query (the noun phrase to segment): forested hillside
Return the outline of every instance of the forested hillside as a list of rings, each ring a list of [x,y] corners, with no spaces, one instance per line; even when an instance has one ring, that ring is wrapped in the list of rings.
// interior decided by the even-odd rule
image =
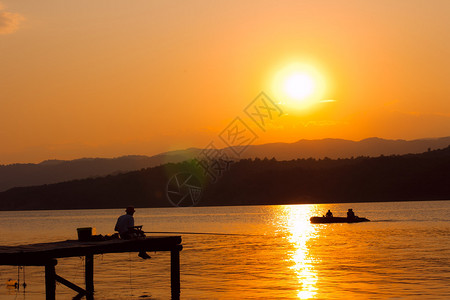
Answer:
[[[16,188],[0,193],[0,210],[104,208],[123,207],[132,204],[138,207],[158,207],[171,206],[166,196],[167,181],[177,172],[189,172],[195,174],[203,184],[203,191],[199,205],[241,205],[343,202],[425,200],[450,199],[450,147],[444,149],[400,156],[360,157],[349,159],[300,159],[288,161],[277,161],[273,159],[246,159],[230,164],[230,170],[226,172],[215,182],[208,182],[208,177],[202,177],[203,172],[193,161],[160,166],[127,173],[103,177],[71,181],[55,184],[21,188]]]

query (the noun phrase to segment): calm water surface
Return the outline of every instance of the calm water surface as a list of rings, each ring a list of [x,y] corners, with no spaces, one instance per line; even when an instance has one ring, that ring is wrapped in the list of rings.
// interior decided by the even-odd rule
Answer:
[[[242,235],[182,235],[184,250],[181,253],[181,299],[443,299],[450,299],[450,201],[427,202],[377,203],[233,207],[206,207],[151,209],[137,209],[135,216],[136,224],[143,224],[146,231],[180,231],[225,233]],[[170,253],[150,253],[152,259],[144,261],[134,253],[99,255],[95,257],[95,299],[170,299]],[[121,209],[98,210],[0,212],[0,246],[75,239],[77,227],[93,226],[102,234],[111,233]],[[27,287],[25,293],[6,287],[7,278],[17,279],[17,267],[0,266],[0,299],[45,299],[43,267],[25,267]],[[370,223],[313,225],[308,222],[312,215],[322,215],[330,208],[336,216],[345,216],[348,208],[353,208],[357,215],[371,219]],[[58,260],[57,274],[83,287],[84,260],[77,257]],[[57,299],[70,299],[76,294],[62,285],[57,285]]]

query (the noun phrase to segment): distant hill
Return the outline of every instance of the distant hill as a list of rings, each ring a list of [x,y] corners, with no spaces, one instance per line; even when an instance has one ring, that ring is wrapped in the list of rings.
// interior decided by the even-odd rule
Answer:
[[[146,156],[126,156],[115,158],[85,158],[68,161],[60,160],[50,160],[44,161],[38,164],[22,164],[0,165],[0,191],[4,191],[11,188],[49,184],[77,179],[104,176],[111,174],[122,173],[160,165],[170,162],[180,162],[192,158],[197,154],[199,150],[193,148],[187,150],[168,152],[150,157]]]
[[[192,148],[184,150],[175,151],[159,154],[151,157],[145,156],[125,156],[117,158],[87,158],[68,161],[56,160],[50,160],[35,164],[22,164],[0,165],[0,191],[4,191],[14,187],[21,187],[56,183],[71,180],[102,176],[138,170],[155,166],[170,162],[175,163],[194,158],[199,153],[201,149]],[[270,158],[274,157],[278,160],[290,160],[300,158],[347,158],[361,156],[373,156],[398,154],[419,153],[435,149],[446,148],[450,143],[450,137],[422,139],[408,141],[404,140],[389,140],[377,138],[371,138],[358,141],[354,141],[339,139],[303,140],[292,143],[274,143],[259,145],[251,145],[242,153],[241,158]]]
[[[292,143],[275,143],[260,145],[251,145],[245,151],[243,156],[247,158],[253,158],[257,157],[262,158],[266,157],[270,158],[274,157],[278,160],[290,160],[300,158],[322,158],[326,157],[334,159],[341,158],[348,158],[360,156],[369,156],[374,157],[382,155],[399,155],[413,153],[421,153],[429,150],[441,149],[450,145],[450,137],[409,140],[391,140],[378,138],[374,137],[361,140],[362,141],[353,141],[341,139],[302,140]]]
[[[208,182],[208,177],[202,177],[203,172],[191,162],[173,163],[126,173],[40,186],[15,188],[0,193],[0,210],[65,209],[100,208],[118,208],[133,204],[137,207],[165,207],[170,205],[166,197],[166,188],[169,178],[179,172],[188,172],[196,174],[203,183],[203,195],[200,205],[239,205],[325,203],[378,201],[431,200],[450,200],[450,147],[440,150],[428,151],[421,154],[413,154],[372,157],[359,157],[347,159],[299,159],[288,161],[278,161],[274,159],[243,159],[232,164],[230,170],[224,173],[217,182]]]

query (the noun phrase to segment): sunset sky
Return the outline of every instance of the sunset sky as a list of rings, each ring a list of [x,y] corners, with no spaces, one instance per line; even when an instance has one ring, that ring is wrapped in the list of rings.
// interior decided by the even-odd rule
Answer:
[[[81,0],[73,1],[39,0],[0,0],[0,164],[86,157],[111,157],[133,154],[151,155],[171,150],[205,146],[219,135],[234,118],[239,116],[246,122],[244,110],[260,92],[265,92],[285,113],[263,131],[255,127],[258,138],[255,143],[292,142],[303,139],[340,138],[358,140],[373,136],[396,139],[408,139],[450,136],[450,0],[348,1],[142,1]]]

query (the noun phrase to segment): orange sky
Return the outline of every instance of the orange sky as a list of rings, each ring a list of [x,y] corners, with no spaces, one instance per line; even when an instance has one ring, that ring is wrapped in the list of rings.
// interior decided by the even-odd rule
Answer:
[[[372,136],[409,139],[450,135],[450,17],[450,0],[421,1],[228,1],[55,1],[18,1],[0,0],[0,164],[19,162],[38,162],[45,159],[70,159],[82,157],[111,157],[130,154],[150,155],[174,149],[206,146],[237,116],[245,117],[244,109],[262,90],[279,104],[285,114],[264,131],[257,131],[258,138],[254,143],[289,142],[301,139],[340,138],[357,140]],[[315,71],[322,80],[322,91],[307,109],[286,106],[279,87],[273,85],[280,71],[296,64],[307,65]],[[318,102],[330,99],[334,102]]]

